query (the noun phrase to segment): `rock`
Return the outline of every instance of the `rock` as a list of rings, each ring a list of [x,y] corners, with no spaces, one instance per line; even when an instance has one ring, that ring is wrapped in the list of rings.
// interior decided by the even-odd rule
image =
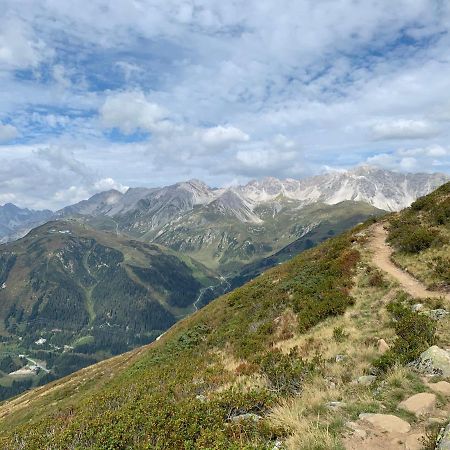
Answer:
[[[436,309],[435,310],[431,310],[428,314],[431,319],[438,321],[443,319],[450,313],[444,309]]]
[[[421,354],[417,361],[412,364],[416,369],[423,373],[431,375],[441,375],[445,377],[450,377],[450,354],[446,351],[434,345]]]
[[[345,402],[335,401],[331,401],[325,404],[328,409],[335,410],[346,406],[346,404]]]
[[[404,442],[404,446],[405,450],[419,450],[423,449],[423,440],[425,436],[422,434],[417,433],[407,436]]]
[[[439,424],[441,425],[445,423],[446,421],[446,419],[438,417],[430,417],[427,422],[431,425]]]
[[[344,355],[338,354],[337,356],[336,354],[335,361],[338,362],[342,362],[344,359],[345,361],[346,355]]]
[[[441,382],[433,383],[429,383],[427,386],[433,391],[443,395],[450,396],[450,383],[449,383],[445,381],[439,381]]]
[[[207,401],[207,400],[206,396],[199,394],[201,395],[196,395],[196,399],[203,403]]]
[[[347,422],[346,421],[345,426],[354,432],[352,434],[361,438],[361,439],[365,439],[367,437],[367,433],[365,430],[361,429],[359,425],[357,423],[353,422]]]
[[[417,303],[413,305],[412,306],[411,308],[413,312],[417,312],[421,310],[422,310],[424,305],[421,303]]]
[[[450,423],[445,429],[443,433],[440,437],[439,442],[437,448],[439,450],[450,450]]]
[[[247,413],[243,414],[231,417],[230,421],[237,422],[245,420],[250,420],[256,422],[260,421],[262,418],[262,417],[256,414],[250,413]]]
[[[364,375],[366,376],[362,376],[357,379],[357,383],[363,385],[370,385],[374,383],[377,377],[374,375]]]
[[[436,402],[436,395],[431,393],[420,393],[414,395],[403,401],[398,405],[398,407],[414,414],[418,417],[424,415],[428,414],[435,408]]]
[[[283,445],[282,441],[278,440],[276,440],[273,447],[272,446],[272,450],[277,450],[282,448],[283,446]]]
[[[386,342],[384,339],[379,339],[377,343],[377,347],[379,352],[383,354],[390,349],[390,347]]]
[[[410,424],[404,420],[396,416],[388,414],[383,414],[363,413],[359,415],[360,420],[367,422],[375,427],[388,432],[393,433],[395,432],[405,434],[409,432],[411,428]]]

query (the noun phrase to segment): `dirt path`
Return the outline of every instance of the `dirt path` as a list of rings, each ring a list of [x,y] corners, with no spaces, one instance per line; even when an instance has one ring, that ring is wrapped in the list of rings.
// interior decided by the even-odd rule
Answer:
[[[391,260],[391,256],[393,252],[392,248],[386,243],[387,232],[384,228],[382,223],[378,223],[372,229],[372,237],[369,242],[369,247],[373,252],[373,262],[378,268],[387,273],[397,281],[401,286],[401,288],[415,298],[444,298],[448,301],[450,301],[450,295],[442,292],[428,290],[424,284],[423,284],[408,273],[396,266]]]

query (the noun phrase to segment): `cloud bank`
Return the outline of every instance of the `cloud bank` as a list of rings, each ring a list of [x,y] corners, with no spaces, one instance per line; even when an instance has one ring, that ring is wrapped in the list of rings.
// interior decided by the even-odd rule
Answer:
[[[329,168],[339,169],[367,162],[397,171],[450,171],[449,145],[450,97],[450,3],[436,0],[362,1],[258,0],[223,2],[216,0],[115,0],[81,0],[75,3],[47,0],[41,2],[4,0],[0,24],[0,203],[12,198],[19,205],[56,208],[108,186],[154,186],[196,176],[215,186],[267,175],[282,177],[302,177]]]

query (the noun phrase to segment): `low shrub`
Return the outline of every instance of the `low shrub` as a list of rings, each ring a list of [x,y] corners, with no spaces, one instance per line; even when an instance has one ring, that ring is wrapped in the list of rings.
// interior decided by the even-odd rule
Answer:
[[[260,365],[260,370],[262,374],[266,376],[269,384],[269,389],[279,395],[291,395],[300,391],[302,387],[303,382],[307,376],[318,371],[321,366],[320,358],[316,357],[311,361],[307,361],[301,358],[298,353],[298,348],[294,347],[287,355],[278,350],[268,352],[262,359]]]
[[[402,364],[406,364],[413,361],[425,350],[436,342],[436,329],[435,322],[427,316],[413,311],[407,306],[397,300],[389,304],[387,308],[395,321],[394,326],[397,337],[392,347],[384,354],[374,362],[374,366],[384,371],[391,367],[396,363]]]

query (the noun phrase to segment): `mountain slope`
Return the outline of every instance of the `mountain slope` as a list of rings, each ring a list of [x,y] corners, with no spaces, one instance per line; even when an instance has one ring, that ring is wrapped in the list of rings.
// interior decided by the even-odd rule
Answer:
[[[48,210],[37,211],[19,208],[10,203],[0,206],[0,243],[2,243],[19,238],[26,234],[32,228],[41,224],[50,219],[53,213]]]
[[[186,257],[182,260],[171,251],[158,246],[118,237],[114,234],[96,231],[74,222],[57,221],[48,223],[32,231],[23,239],[0,247],[0,334],[5,342],[2,353],[25,354],[42,362],[42,367],[49,369],[52,376],[63,376],[80,367],[151,341],[182,317],[193,310],[193,305],[204,286],[221,283],[212,272]]]
[[[444,347],[450,345],[449,318],[444,318],[436,324],[424,314],[411,311],[414,300],[401,292],[401,287],[375,267],[370,249],[373,227],[368,223],[305,252],[229,294],[216,300],[197,313],[175,325],[158,342],[99,364],[0,406],[1,448],[99,448],[270,449],[274,448],[307,449],[404,448],[404,442],[416,440],[425,432],[425,420],[399,409],[399,401],[419,392],[429,392],[435,386],[427,383],[406,364],[437,340]],[[449,227],[448,184],[419,208],[426,220],[439,221],[434,230],[444,239]],[[400,420],[405,429],[383,430],[370,424],[370,413],[389,414],[385,420]],[[417,209],[416,203],[409,211],[385,219],[394,227]],[[425,312],[433,307],[435,300],[421,301]],[[390,344],[380,351],[380,335]],[[359,433],[345,431],[345,422]],[[377,376],[366,376],[375,366]],[[443,396],[440,401],[449,407]],[[440,246],[438,240],[430,246]]]

